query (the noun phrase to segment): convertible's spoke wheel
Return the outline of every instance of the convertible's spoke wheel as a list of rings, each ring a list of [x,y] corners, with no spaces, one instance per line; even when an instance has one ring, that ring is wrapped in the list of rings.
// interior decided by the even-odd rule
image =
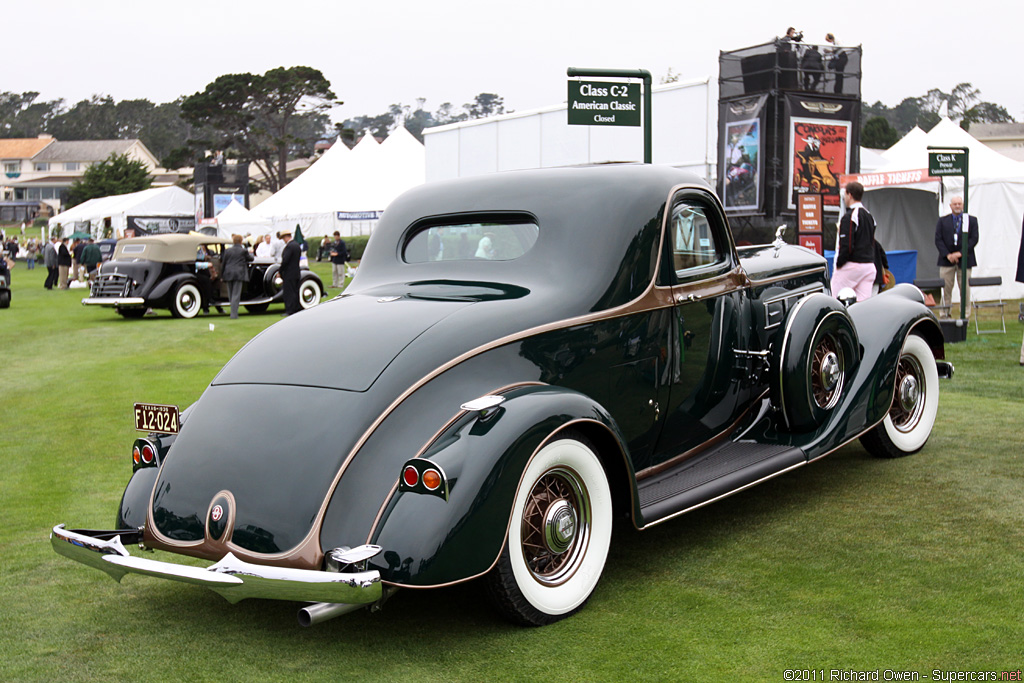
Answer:
[[[322,296],[322,290],[315,280],[309,279],[302,282],[299,289],[299,299],[301,308],[308,309],[319,304]]]
[[[175,317],[184,318],[192,318],[197,315],[201,307],[202,298],[199,290],[197,286],[191,283],[184,283],[178,287],[174,295],[171,308],[172,313]]]
[[[939,389],[938,373],[933,354],[927,343],[920,337],[910,335],[905,342],[896,370],[893,399],[888,413],[882,423],[864,435],[860,440],[866,449],[875,456],[891,458],[909,455],[920,450],[929,438],[937,413]]]
[[[593,448],[581,435],[569,434],[544,446],[531,460],[517,491],[506,544],[496,565],[488,576],[489,589],[499,610],[513,621],[526,625],[544,625],[566,617],[581,609],[597,585],[610,545],[612,515],[610,491],[604,470]]]

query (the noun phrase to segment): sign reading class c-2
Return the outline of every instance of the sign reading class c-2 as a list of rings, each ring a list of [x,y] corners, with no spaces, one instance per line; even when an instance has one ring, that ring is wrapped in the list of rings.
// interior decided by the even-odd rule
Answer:
[[[568,125],[592,125],[641,126],[641,87],[639,83],[598,81],[568,81]]]

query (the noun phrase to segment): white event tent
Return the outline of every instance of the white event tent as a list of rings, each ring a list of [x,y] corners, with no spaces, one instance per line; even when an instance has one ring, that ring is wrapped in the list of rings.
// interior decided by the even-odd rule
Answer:
[[[883,154],[886,163],[868,173],[851,176],[865,185],[864,203],[876,220],[878,241],[888,250],[917,249],[917,278],[938,278],[937,253],[934,243],[935,226],[939,216],[949,213],[948,199],[963,192],[963,180],[957,177],[947,177],[943,180],[928,176],[928,147],[965,147],[969,149],[969,175],[968,214],[978,217],[980,238],[976,252],[979,265],[971,271],[973,277],[1002,276],[1002,286],[972,293],[972,298],[1024,298],[1024,284],[1015,282],[1016,264],[1024,213],[1024,164],[998,153],[977,140],[949,118],[944,118],[928,133],[916,127]]]
[[[58,224],[64,226],[66,234],[76,230],[91,232],[96,237],[102,236],[105,224],[109,220],[114,236],[119,237],[123,236],[128,216],[194,217],[195,207],[193,194],[177,186],[168,186],[148,189],[133,193],[91,199],[67,210],[49,219],[48,224],[52,231]]]
[[[216,217],[217,225],[217,235],[223,237],[229,237],[233,234],[261,236],[271,231],[271,220],[257,216],[243,206],[235,197]]]
[[[425,181],[425,155],[423,146],[403,127],[399,127],[381,144],[371,135],[365,135],[351,151],[342,143],[335,144],[304,173],[251,211],[254,216],[270,220],[273,231],[292,230],[299,224],[305,237],[331,234],[337,230],[344,236],[369,234],[387,205],[401,193]]]

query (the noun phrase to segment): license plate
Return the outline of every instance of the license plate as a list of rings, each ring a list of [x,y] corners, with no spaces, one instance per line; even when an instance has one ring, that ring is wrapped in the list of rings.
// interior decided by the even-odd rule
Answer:
[[[136,430],[140,431],[170,434],[177,434],[179,430],[179,408],[174,405],[149,404],[135,403],[134,408]]]

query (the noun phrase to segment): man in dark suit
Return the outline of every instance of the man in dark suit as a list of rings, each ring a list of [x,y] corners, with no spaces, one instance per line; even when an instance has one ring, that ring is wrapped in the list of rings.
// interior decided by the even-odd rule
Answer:
[[[935,229],[935,242],[938,252],[938,263],[940,275],[944,281],[943,292],[943,302],[950,306],[954,281],[957,281],[962,291],[966,288],[966,309],[962,314],[962,318],[969,318],[971,313],[970,293],[968,283],[961,281],[962,260],[966,258],[966,278],[969,282],[971,275],[971,269],[977,265],[975,248],[979,241],[978,222],[976,217],[965,214],[962,196],[953,196],[949,204],[951,213],[940,218]],[[968,246],[964,254],[964,243]],[[948,317],[948,313],[943,314]]]
[[[285,315],[291,315],[300,311],[299,298],[300,266],[301,252],[300,246],[292,240],[292,233],[282,233],[281,237],[285,244],[281,257],[280,273],[283,281],[283,297],[285,305]]]

